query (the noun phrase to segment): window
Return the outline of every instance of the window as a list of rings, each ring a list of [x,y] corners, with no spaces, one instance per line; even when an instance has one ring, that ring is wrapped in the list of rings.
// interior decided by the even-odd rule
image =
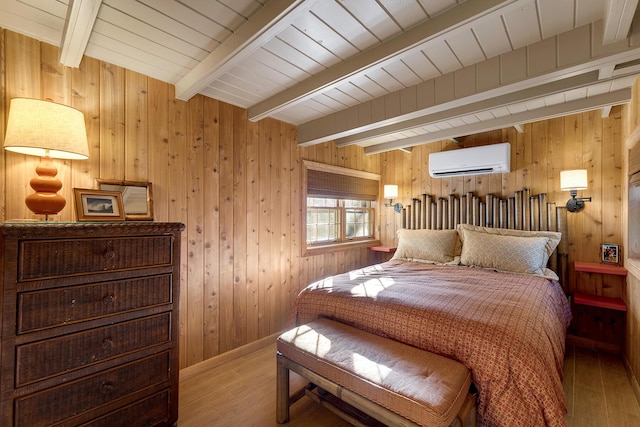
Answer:
[[[332,250],[342,247],[352,247],[359,244],[364,245],[376,245],[375,234],[376,201],[379,191],[379,175],[370,173],[312,162],[305,161],[305,189],[306,211],[304,227],[307,251],[313,252],[328,248]]]
[[[314,197],[307,197],[307,220],[306,224],[307,230],[306,239],[308,245],[312,245],[343,242],[366,239],[372,239],[374,235],[375,202],[364,200],[360,200]]]

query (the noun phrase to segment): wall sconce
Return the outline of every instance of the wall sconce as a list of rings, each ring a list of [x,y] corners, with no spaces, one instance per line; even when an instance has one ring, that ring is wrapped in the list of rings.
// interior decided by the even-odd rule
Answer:
[[[25,200],[25,204],[34,214],[45,215],[45,222],[49,215],[54,215],[61,211],[67,203],[64,197],[56,193],[62,188],[62,182],[56,177],[57,169],[51,159],[88,159],[89,153],[84,117],[83,113],[68,106],[38,99],[16,98],[11,100],[4,145],[5,150],[28,155],[41,156],[41,161],[36,170],[37,176],[31,179],[30,184],[36,193],[28,195]]]
[[[562,191],[569,191],[572,198],[568,200],[566,206],[569,212],[578,212],[584,208],[584,202],[591,202],[591,197],[587,198],[576,198],[577,190],[583,190],[588,188],[587,171],[586,169],[580,169],[576,170],[568,170],[560,172],[560,183]]]
[[[389,203],[385,203],[385,207],[393,207],[395,212],[401,213],[403,207],[401,203],[397,203],[393,204],[393,199],[398,197],[398,185],[384,185],[384,198],[389,200]]]

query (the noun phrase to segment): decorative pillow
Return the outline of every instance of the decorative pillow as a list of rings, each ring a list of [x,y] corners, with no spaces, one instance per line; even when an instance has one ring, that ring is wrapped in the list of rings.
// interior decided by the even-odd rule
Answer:
[[[547,237],[549,240],[546,246],[547,258],[544,266],[560,242],[562,235],[560,232],[546,231],[532,231],[498,228],[494,228],[484,227],[467,224],[459,224],[457,228],[461,242],[464,244],[465,235],[463,231],[468,230],[482,232],[490,234],[504,235],[524,237]]]
[[[525,237],[491,234],[466,230],[465,237],[462,247],[461,262],[462,264],[518,273],[538,274],[542,275],[545,264],[546,252],[545,248],[549,239],[545,237]]]
[[[456,243],[458,242],[458,234],[456,230],[420,230],[402,229],[398,231],[398,247],[392,259],[400,259],[410,261],[433,263],[453,263],[457,265],[458,261],[455,256]]]
[[[555,274],[550,274],[546,267],[549,257],[559,242],[561,233],[549,232],[531,232],[519,230],[496,229],[465,225],[458,226],[462,242],[461,264],[510,272],[541,275],[545,277],[556,278]]]

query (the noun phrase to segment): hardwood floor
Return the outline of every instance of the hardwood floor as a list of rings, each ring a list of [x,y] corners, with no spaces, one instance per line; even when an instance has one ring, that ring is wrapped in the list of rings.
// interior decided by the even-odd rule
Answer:
[[[179,427],[247,427],[251,426],[262,427],[278,426],[275,420],[275,344],[270,344],[262,348],[219,365],[199,374],[189,376],[180,382]],[[618,356],[568,345],[564,366],[564,385],[568,403],[567,427],[628,427],[640,425],[640,408],[633,392],[622,361]],[[292,405],[291,420],[287,425],[293,427],[345,427],[351,425],[306,397]],[[292,372],[292,391],[305,383]]]

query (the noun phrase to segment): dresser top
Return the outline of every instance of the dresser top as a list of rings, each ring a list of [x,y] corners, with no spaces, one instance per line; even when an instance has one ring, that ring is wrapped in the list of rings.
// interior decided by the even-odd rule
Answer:
[[[88,237],[98,235],[133,235],[137,234],[174,233],[182,231],[185,227],[183,223],[165,222],[137,221],[128,221],[126,222],[5,222],[0,225],[0,236],[6,237],[29,238],[63,238],[72,235],[76,236],[81,235],[85,235]]]

